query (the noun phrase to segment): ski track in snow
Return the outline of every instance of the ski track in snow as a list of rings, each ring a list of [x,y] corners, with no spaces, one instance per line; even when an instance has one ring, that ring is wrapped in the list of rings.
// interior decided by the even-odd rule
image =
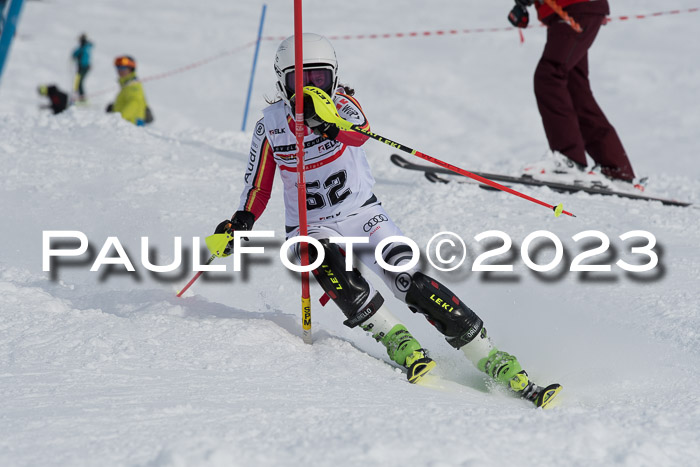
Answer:
[[[0,90],[0,239],[0,466],[116,465],[173,466],[324,465],[443,466],[532,465],[690,465],[700,456],[699,321],[700,227],[699,210],[583,194],[561,195],[542,188],[523,191],[576,213],[576,218],[558,218],[524,200],[462,184],[435,185],[388,162],[390,149],[370,140],[365,146],[377,180],[376,193],[403,231],[423,248],[435,232],[457,232],[468,243],[468,262],[452,274],[429,269],[482,317],[497,345],[516,354],[535,381],[563,383],[560,407],[542,412],[494,387],[421,318],[390,297],[389,305],[439,363],[431,384],[411,386],[378,344],[358,329],[344,328],[341,314],[331,303],[323,309],[316,301],[321,289],[312,283],[313,347],[300,340],[299,280],[278,263],[283,217],[280,182],[256,228],[278,232],[249,272],[204,275],[181,300],[174,293],[190,279],[192,236],[203,237],[236,209],[251,133],[239,131],[252,50],[176,76],[144,84],[157,121],[150,129],[137,128],[102,110],[117,88],[57,117],[37,111],[36,84],[71,82],[65,58],[83,29],[95,40],[94,68],[87,80],[88,93],[114,84],[111,59],[126,52],[136,56],[143,76],[159,73],[248,42],[254,36],[261,5],[203,1],[195,18],[189,2],[26,2]],[[354,85],[375,131],[467,169],[508,173],[539,157],[545,145],[530,84],[544,38],[544,29],[530,29],[522,46],[515,32],[377,41],[336,41],[342,78]],[[697,161],[699,113],[687,98],[700,92],[700,65],[677,57],[696,55],[692,43],[698,14],[608,24],[591,51],[591,81],[598,100],[620,133],[638,173],[651,175],[650,193],[700,203],[700,165]],[[420,31],[444,28],[502,26],[509,6],[467,2],[357,2],[344,6],[347,23],[329,27],[323,2],[305,1],[305,28],[326,34]],[[647,274],[567,272],[573,257],[585,249],[570,237],[585,230],[598,230],[610,237],[612,248],[590,262],[641,261],[618,236],[632,230],[649,230],[658,240],[659,267]],[[525,237],[535,230],[550,230],[562,240],[566,253],[562,266],[540,275],[526,268],[518,252]],[[54,274],[41,271],[43,230],[81,230],[90,240],[89,258],[60,261]],[[515,265],[513,274],[477,274],[468,267],[485,248],[472,237],[487,230],[502,230],[513,239],[513,248],[500,259]],[[259,117],[264,95],[273,96],[272,58],[277,43],[263,42],[248,129]],[[168,275],[149,273],[140,262],[140,238],[148,235],[159,265],[173,261],[173,236],[183,237],[184,268]],[[92,262],[108,237],[117,235],[137,270],[134,274],[115,267],[89,272]],[[291,34],[291,2],[270,2],[265,35]],[[612,15],[658,12],[658,1],[614,1]],[[692,1],[674,1],[663,8],[694,8]],[[553,251],[544,247],[536,261],[548,263]],[[373,276],[369,278],[387,298],[391,293]]]

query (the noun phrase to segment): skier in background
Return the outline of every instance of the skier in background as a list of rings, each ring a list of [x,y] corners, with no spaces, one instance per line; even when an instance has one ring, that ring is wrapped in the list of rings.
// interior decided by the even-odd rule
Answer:
[[[354,247],[353,252],[366,266],[380,276],[398,299],[406,303],[411,311],[423,314],[454,348],[458,349],[482,371],[538,406],[545,406],[561,387],[557,384],[542,388],[532,382],[515,357],[494,347],[480,318],[446,287],[414,267],[406,272],[397,273],[382,269],[374,259],[374,248],[385,238],[403,234],[373,193],[374,180],[362,146],[369,137],[350,131],[343,131],[318,117],[309,101],[304,100],[306,201],[308,212],[308,234],[323,245],[324,261],[313,273],[328,299],[332,299],[345,315],[344,324],[351,328],[360,327],[385,346],[390,359],[407,369],[407,379],[416,383],[436,365],[426,351],[388,307],[384,299],[356,268],[345,272],[345,251],[337,244],[329,241],[329,237],[363,237],[369,240],[366,248]],[[263,110],[263,118],[256,123],[239,208],[230,220],[224,220],[215,229],[216,233],[251,230],[264,211],[270,198],[275,171],[278,167],[284,190],[287,238],[299,235],[296,162],[297,145],[294,128],[294,36],[281,42],[276,54],[274,66],[280,98]],[[369,124],[351,88],[338,84],[338,65],[334,49],[327,38],[306,32],[303,36],[303,84],[320,88],[332,98],[341,117],[368,130]],[[407,245],[394,241],[383,249],[382,256],[388,265],[397,266],[410,262],[413,253]],[[311,264],[316,260],[318,254],[312,245],[309,250]]]
[[[547,38],[544,50],[534,75],[534,91],[550,150],[548,159],[525,167],[525,173],[537,179],[557,181],[557,174],[573,174],[575,179],[597,186],[611,188],[611,183],[619,189],[644,191],[644,180],[635,180],[635,174],[625,150],[616,131],[607,119],[594,98],[589,84],[588,52],[609,12],[608,0],[557,0],[558,4],[582,27],[583,32],[577,33],[542,0],[515,0],[515,5],[507,18],[516,27],[526,28],[530,19],[526,8],[534,3],[539,18],[547,27]],[[586,152],[597,165],[591,169],[587,169]]]
[[[114,102],[109,104],[106,109],[107,112],[116,112],[120,113],[122,117],[138,126],[142,126],[153,121],[153,116],[147,104],[142,85],[136,75],[136,62],[131,56],[120,56],[115,59],[115,65],[119,78],[119,82],[121,89]]]
[[[78,100],[82,101],[85,100],[84,83],[85,78],[90,69],[90,63],[91,65],[90,57],[93,44],[88,41],[86,34],[82,34],[79,38],[79,46],[74,51],[72,55],[73,60],[76,62],[76,68],[77,68],[74,87],[74,91],[78,93]]]

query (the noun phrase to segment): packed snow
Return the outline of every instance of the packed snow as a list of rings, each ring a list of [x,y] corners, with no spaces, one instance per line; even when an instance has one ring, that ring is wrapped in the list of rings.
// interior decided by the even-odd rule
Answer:
[[[437,185],[389,163],[391,148],[371,140],[364,145],[377,182],[375,192],[393,218],[422,249],[437,232],[454,231],[468,244],[467,262],[454,272],[439,272],[423,258],[426,272],[442,281],[482,317],[497,346],[515,354],[536,382],[563,384],[559,407],[544,412],[494,386],[421,317],[411,313],[367,270],[367,275],[438,364],[433,380],[423,386],[408,384],[405,374],[365,332],[343,326],[344,317],[333,304],[319,306],[320,287],[312,283],[313,346],[301,341],[300,279],[281,265],[278,254],[284,235],[281,182],[255,229],[276,231],[275,239],[254,242],[266,251],[235,273],[231,259],[216,260],[227,272],[205,273],[181,299],[175,295],[193,275],[193,252],[209,257],[202,240],[237,209],[253,126],[274,90],[272,62],[279,38],[293,34],[293,2],[269,1],[246,131],[241,126],[262,2],[153,0],[26,1],[0,87],[1,240],[0,281],[0,466],[181,466],[380,465],[384,466],[613,465],[692,465],[700,456],[700,316],[700,221],[697,208],[583,194],[567,195],[522,186],[524,192],[577,214],[556,218],[546,209],[513,196],[463,184]],[[513,174],[545,154],[546,142],[532,91],[532,78],[547,32],[536,24],[521,35],[505,21],[511,2],[359,0],[341,3],[304,1],[304,29],[334,37],[342,82],[352,84],[375,132],[467,169]],[[650,176],[648,193],[700,204],[700,110],[700,62],[697,58],[695,1],[620,0],[611,2],[613,20],[602,29],[590,55],[592,87],[602,108],[618,131],[638,174]],[[156,123],[138,128],[103,110],[118,91],[112,60],[121,53],[136,57]],[[83,31],[94,41],[93,67],[85,82],[90,100],[55,117],[39,107],[38,85],[54,83],[67,90],[73,79],[69,56]],[[551,231],[563,242],[564,259],[552,272],[534,272],[521,258],[521,246],[530,232]],[[43,231],[81,231],[90,240],[86,254],[55,260],[49,273],[42,269]],[[514,242],[509,251],[485,263],[513,264],[513,272],[475,272],[470,268],[479,254],[502,245],[495,237],[478,243],[473,237],[490,230],[504,231]],[[583,264],[611,264],[610,272],[569,272],[574,257],[601,244],[592,237],[575,242],[572,236],[593,229],[610,238],[611,248]],[[647,244],[643,237],[624,241],[619,236],[639,229],[655,236],[658,265],[649,272],[626,272],[614,263],[644,264],[650,259],[630,249]],[[116,263],[90,270],[109,237],[117,237],[136,272]],[[169,264],[175,258],[175,237],[182,237],[183,265],[171,273],[153,273],[143,266],[141,236],[150,239],[145,251],[153,264]],[[555,256],[551,241],[541,240],[528,249],[535,263],[546,264]],[[677,9],[685,12],[623,21],[615,18]],[[219,58],[186,70],[182,67],[220,54]],[[421,34],[455,29],[473,32]],[[77,241],[64,241],[62,248],[76,248]]]

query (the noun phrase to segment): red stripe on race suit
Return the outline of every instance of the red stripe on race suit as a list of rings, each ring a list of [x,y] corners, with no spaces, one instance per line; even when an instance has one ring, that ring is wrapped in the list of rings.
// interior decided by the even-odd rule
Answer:
[[[309,164],[304,166],[304,170],[307,171],[315,169],[321,167],[330,163],[334,161],[340,157],[344,152],[348,145],[343,144],[341,148],[337,153],[330,157],[321,161],[315,163]],[[280,169],[285,171],[296,172],[297,170],[296,166],[287,166],[279,165]]]

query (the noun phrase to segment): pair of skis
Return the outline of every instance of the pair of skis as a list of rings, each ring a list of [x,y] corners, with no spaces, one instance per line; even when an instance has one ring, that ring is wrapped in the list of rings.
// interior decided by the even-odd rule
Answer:
[[[612,190],[602,188],[556,182],[541,181],[530,178],[478,172],[470,172],[481,177],[494,181],[506,184],[515,184],[536,187],[547,187],[555,191],[563,193],[572,193],[583,192],[591,194],[595,194],[621,197],[631,199],[651,201],[658,201],[665,205],[687,207],[692,203],[670,199]],[[454,179],[441,176],[446,175],[460,177],[460,175],[441,167],[411,162],[397,154],[392,154],[390,159],[393,164],[404,169],[423,172],[428,180],[434,183],[448,183]],[[479,183],[479,187],[489,190],[496,190],[488,185]],[[460,179],[457,183],[470,183],[469,179]]]

